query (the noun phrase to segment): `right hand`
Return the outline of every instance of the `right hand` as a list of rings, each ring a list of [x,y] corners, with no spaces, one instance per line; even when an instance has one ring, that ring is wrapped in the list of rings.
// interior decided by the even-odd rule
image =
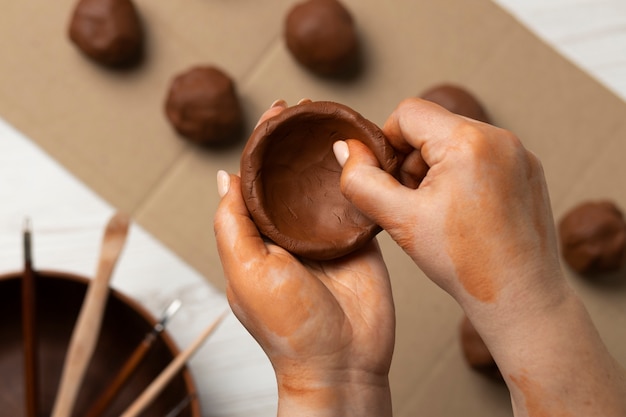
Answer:
[[[513,134],[505,130],[453,114],[439,106],[421,99],[408,99],[400,103],[384,125],[383,131],[400,156],[401,163],[399,181],[379,168],[375,157],[363,144],[355,140],[347,140],[347,146],[340,142],[334,146],[338,159],[344,166],[341,181],[342,191],[361,211],[383,227],[433,281],[447,291],[464,307],[520,300],[520,294],[528,294],[530,298],[555,293],[547,290],[547,286],[563,284],[549,199],[541,165],[537,158],[523,147]]]
[[[430,278],[453,296],[465,311],[494,356],[511,392],[514,415],[521,417],[551,415],[597,417],[626,415],[626,374],[607,350],[582,302],[569,287],[560,269],[555,230],[542,168],[536,157],[524,148],[514,135],[504,130],[455,115],[432,103],[417,99],[409,99],[401,103],[388,119],[383,130],[402,159],[400,182],[379,168],[376,159],[365,145],[354,140],[336,143],[335,150],[338,161],[344,165],[341,181],[342,191],[358,208],[384,228]]]

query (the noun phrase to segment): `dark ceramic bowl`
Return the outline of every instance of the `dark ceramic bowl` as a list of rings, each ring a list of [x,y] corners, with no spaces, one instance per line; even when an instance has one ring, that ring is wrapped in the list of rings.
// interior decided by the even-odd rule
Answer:
[[[361,247],[375,236],[381,229],[365,216],[344,197],[340,189],[341,166],[337,162],[333,152],[333,143],[339,140],[356,139],[362,142],[374,153],[383,169],[393,174],[397,167],[397,159],[394,151],[382,132],[376,125],[345,105],[326,101],[304,103],[288,108],[258,126],[252,134],[242,154],[241,163],[242,194],[253,219],[261,233],[294,254],[314,260],[328,260],[343,256]]]
[[[53,406],[69,341],[87,289],[88,279],[60,272],[37,271],[36,276],[36,326],[38,333],[38,354],[39,402],[40,416],[49,416]],[[111,290],[107,303],[97,346],[84,379],[74,410],[73,417],[84,416],[94,401],[105,388],[133,351],[156,323],[155,319],[135,301],[115,290]],[[0,415],[13,416],[25,416],[24,364],[21,319],[21,273],[0,276],[0,367]],[[180,352],[166,331],[162,332],[131,378],[110,405],[103,417],[118,417],[129,406],[172,360]],[[196,389],[189,371],[185,368],[169,384],[144,412],[141,417],[162,417],[191,395],[191,403],[177,415],[183,417],[200,417],[200,407],[195,395]]]

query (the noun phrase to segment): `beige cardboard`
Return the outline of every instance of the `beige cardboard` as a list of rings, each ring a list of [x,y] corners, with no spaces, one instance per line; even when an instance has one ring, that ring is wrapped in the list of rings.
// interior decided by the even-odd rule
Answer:
[[[464,84],[482,100],[496,124],[514,131],[543,161],[557,218],[571,206],[587,198],[611,197],[626,208],[626,198],[620,179],[626,177],[626,168],[622,161],[626,145],[626,104],[560,56],[488,0],[398,0],[383,2],[372,0],[344,0],[357,21],[365,52],[365,71],[357,81],[341,82],[318,79],[293,62],[281,38],[282,20],[292,1],[135,0],[148,33],[147,61],[137,70],[122,73],[105,70],[85,59],[66,38],[66,28],[74,0],[47,2],[26,0],[4,4],[0,18],[0,115],[27,135],[113,205],[132,212],[136,220],[219,288],[225,288],[213,237],[212,220],[218,201],[214,175],[219,167],[236,173],[243,141],[232,148],[218,152],[199,149],[175,136],[161,110],[169,81],[178,72],[198,63],[217,64],[235,78],[247,117],[246,137],[260,114],[278,97],[293,103],[306,96],[315,100],[335,100],[350,106],[381,125],[399,101],[443,80]],[[392,276],[398,320],[396,349],[391,376],[395,416],[511,416],[507,390],[468,370],[463,361],[458,346],[458,326],[462,313],[452,299],[430,282],[384,232],[379,237]],[[626,339],[621,331],[626,323],[626,285],[593,285],[567,271],[570,281],[582,295],[612,353],[626,365]]]

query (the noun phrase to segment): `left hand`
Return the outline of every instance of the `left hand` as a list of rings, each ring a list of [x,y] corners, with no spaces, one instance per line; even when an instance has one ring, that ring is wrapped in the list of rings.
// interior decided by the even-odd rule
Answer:
[[[395,337],[395,314],[388,273],[378,246],[375,240],[362,249],[340,259],[318,262],[299,259],[280,247],[263,239],[252,220],[241,195],[240,177],[221,172],[218,178],[223,197],[216,214],[214,225],[219,253],[227,280],[227,296],[234,313],[267,353],[276,373],[281,401],[300,407],[303,401],[317,403],[342,402],[342,407],[353,408],[356,413],[361,406],[350,403],[358,398],[359,393],[367,393],[370,399],[390,409],[388,377]],[[282,105],[269,109],[261,119],[270,117],[283,109]],[[381,402],[376,393],[386,397]],[[378,415],[387,414],[378,408]],[[344,393],[348,398],[340,398]]]

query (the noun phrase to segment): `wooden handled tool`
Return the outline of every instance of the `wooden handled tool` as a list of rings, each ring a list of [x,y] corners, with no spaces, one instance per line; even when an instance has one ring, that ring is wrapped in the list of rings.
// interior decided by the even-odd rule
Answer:
[[[23,240],[24,252],[24,267],[22,279],[22,321],[24,353],[25,408],[27,417],[38,417],[38,409],[39,405],[38,396],[39,391],[38,374],[38,346],[36,323],[36,279],[32,264],[31,226],[28,218],[24,224]]]
[[[130,220],[128,216],[122,213],[116,213],[107,224],[102,243],[99,261],[95,277],[90,282],[76,323],[74,328],[66,356],[63,369],[59,388],[51,417],[70,417],[86,370],[95,349],[109,292],[109,282],[117,261],[125,243],[128,232]]]
[[[167,385],[170,381],[182,368],[191,357],[202,345],[208,337],[214,332],[218,325],[226,316],[229,311],[226,311],[205,329],[201,335],[184,351],[177,356],[142,393],[120,417],[137,417],[154,399]]]
[[[179,309],[182,303],[178,300],[174,300],[164,311],[160,320],[143,339],[127,359],[119,371],[94,403],[84,417],[100,417],[106,410],[112,401],[124,386],[130,377],[137,368],[157,339],[159,334],[164,331],[167,323]]]

